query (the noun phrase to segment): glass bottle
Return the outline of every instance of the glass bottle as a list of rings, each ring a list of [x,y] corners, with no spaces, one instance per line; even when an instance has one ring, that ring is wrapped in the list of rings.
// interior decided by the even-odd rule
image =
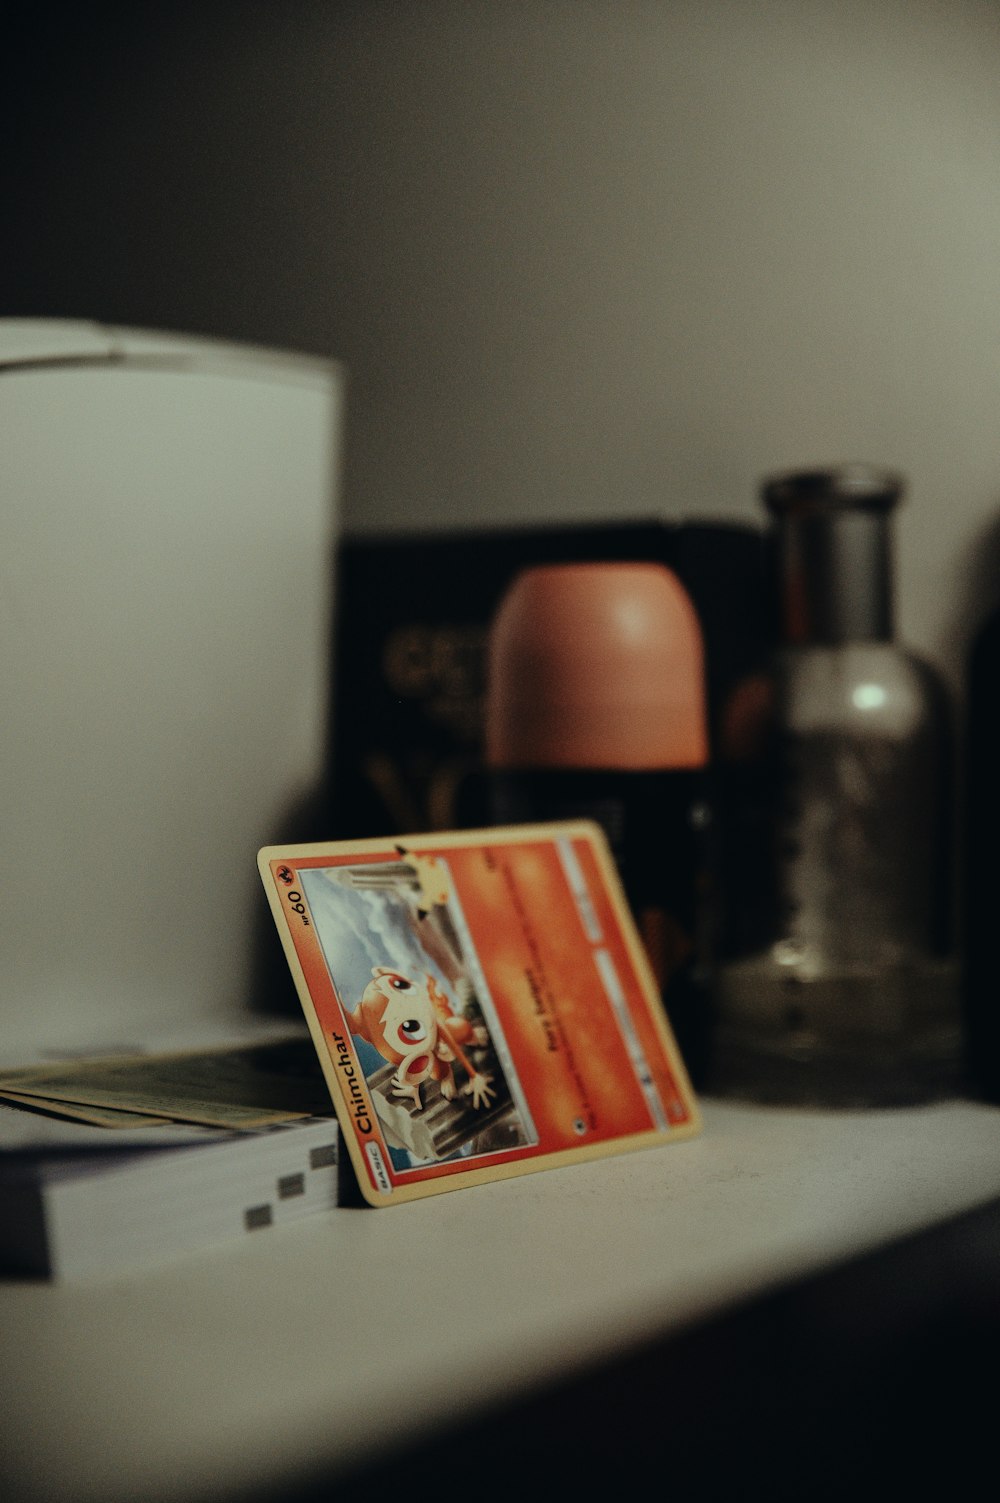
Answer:
[[[890,520],[905,487],[900,476],[871,466],[855,465],[775,476],[762,487],[770,517],[781,621],[771,680],[771,736],[775,797],[771,813],[775,907],[770,942],[756,953],[725,963],[719,973],[713,1088],[758,1099],[834,1105],[888,1104],[925,1099],[953,1090],[958,1080],[961,1034],[956,965],[949,955],[950,737],[943,689],[930,667],[893,641]]]

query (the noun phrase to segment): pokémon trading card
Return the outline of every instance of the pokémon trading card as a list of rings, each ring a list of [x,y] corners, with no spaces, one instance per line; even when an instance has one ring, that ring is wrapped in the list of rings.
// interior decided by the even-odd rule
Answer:
[[[601,829],[587,821],[265,849],[258,854],[260,871],[363,1196],[377,1206],[585,1158],[616,1153],[693,1135],[700,1130],[699,1111]]]

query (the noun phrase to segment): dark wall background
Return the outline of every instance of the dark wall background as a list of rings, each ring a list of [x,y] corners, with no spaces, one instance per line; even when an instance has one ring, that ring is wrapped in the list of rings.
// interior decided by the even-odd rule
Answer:
[[[710,0],[352,0],[7,7],[0,315],[83,317],[247,340],[343,358],[351,373],[344,503],[348,524],[384,525],[676,513],[758,517],[757,482],[773,467],[857,457],[897,464],[912,480],[898,547],[901,629],[957,679],[968,635],[994,585],[982,563],[1000,511],[996,412],[1000,406],[1000,98],[1000,14],[990,0]]]

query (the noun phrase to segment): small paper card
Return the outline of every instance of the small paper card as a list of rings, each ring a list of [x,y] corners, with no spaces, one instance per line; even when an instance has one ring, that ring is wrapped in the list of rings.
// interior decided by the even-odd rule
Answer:
[[[0,1092],[52,1103],[60,1102],[190,1122],[234,1130],[253,1130],[329,1110],[327,1093],[308,1040],[296,1039],[235,1048],[171,1054],[72,1061],[0,1073]]]
[[[259,854],[260,871],[362,1192],[376,1206],[579,1159],[621,1152],[695,1134],[701,1129],[698,1109],[602,831],[587,821],[268,849]]]

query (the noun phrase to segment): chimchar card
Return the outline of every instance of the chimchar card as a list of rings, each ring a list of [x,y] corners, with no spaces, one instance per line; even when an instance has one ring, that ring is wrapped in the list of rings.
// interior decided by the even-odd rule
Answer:
[[[595,824],[579,822],[267,849],[259,853],[260,870],[363,1195],[376,1206],[578,1159],[606,1155],[691,1135],[700,1130],[699,1112],[603,835]]]

